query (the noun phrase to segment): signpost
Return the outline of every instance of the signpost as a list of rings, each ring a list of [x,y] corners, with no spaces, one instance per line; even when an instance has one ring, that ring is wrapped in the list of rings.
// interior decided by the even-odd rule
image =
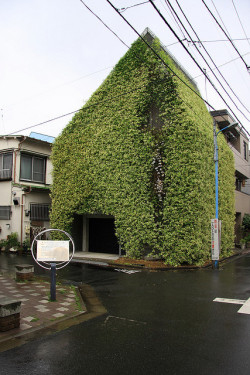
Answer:
[[[31,248],[31,252],[34,259],[37,264],[43,268],[51,271],[51,285],[50,289],[51,301],[56,301],[56,270],[60,269],[64,267],[72,260],[75,250],[74,242],[71,236],[66,232],[62,230],[56,229],[49,229],[41,232],[35,237],[32,243]],[[70,239],[66,241],[62,241],[54,240],[56,241],[44,240],[37,240],[38,237],[44,234],[53,231],[57,231],[63,233]],[[37,241],[37,250],[35,255],[34,253],[34,245]],[[70,257],[70,250],[69,252],[70,242],[72,245],[72,253]]]
[[[211,219],[211,254],[213,263],[215,267],[216,268],[217,268],[217,264],[219,260],[220,252],[220,233],[221,223],[217,218],[215,219]]]

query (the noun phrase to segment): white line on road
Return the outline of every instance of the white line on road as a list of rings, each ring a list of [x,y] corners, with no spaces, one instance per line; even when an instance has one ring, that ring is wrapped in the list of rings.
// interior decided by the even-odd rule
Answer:
[[[245,302],[245,300],[232,299],[222,298],[216,298],[212,301],[217,302],[227,303],[236,304],[242,304],[242,306]]]
[[[235,304],[239,304],[243,305],[238,311],[238,313],[245,314],[249,314],[250,316],[250,298],[249,298],[246,300],[233,299],[221,298],[216,298],[212,301],[217,302],[228,303]]]

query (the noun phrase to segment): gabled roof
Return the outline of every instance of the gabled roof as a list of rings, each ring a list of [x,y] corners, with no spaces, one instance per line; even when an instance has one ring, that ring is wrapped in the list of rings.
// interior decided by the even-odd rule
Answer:
[[[151,44],[153,41],[153,40],[157,38],[159,41],[160,42],[160,46],[165,53],[170,56],[173,61],[177,67],[179,69],[180,69],[196,89],[199,91],[196,83],[189,73],[186,70],[180,63],[172,53],[168,50],[166,46],[162,44],[158,37],[147,27],[143,32],[141,36],[148,42]]]

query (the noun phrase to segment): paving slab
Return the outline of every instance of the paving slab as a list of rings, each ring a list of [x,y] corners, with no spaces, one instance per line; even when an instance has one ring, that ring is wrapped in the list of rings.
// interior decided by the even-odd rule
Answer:
[[[20,327],[6,332],[0,332],[0,343],[11,336],[16,336],[32,329],[38,329],[57,321],[82,314],[87,311],[86,307],[80,297],[78,288],[68,285],[61,285],[57,286],[55,302],[50,301],[50,283],[44,280],[27,281],[23,282],[18,282],[12,277],[4,275],[0,277],[0,294],[2,297],[6,297],[18,299],[23,302],[21,303],[20,322]]]

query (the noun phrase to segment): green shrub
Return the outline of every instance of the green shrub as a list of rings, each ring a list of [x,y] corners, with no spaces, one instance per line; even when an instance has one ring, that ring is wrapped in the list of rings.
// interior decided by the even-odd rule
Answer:
[[[13,232],[9,235],[7,235],[7,239],[4,241],[4,245],[7,251],[8,250],[11,248],[19,248],[20,246],[20,242],[18,240],[18,234],[17,232]]]
[[[245,214],[242,221],[243,230],[246,231],[250,230],[250,214]]]

